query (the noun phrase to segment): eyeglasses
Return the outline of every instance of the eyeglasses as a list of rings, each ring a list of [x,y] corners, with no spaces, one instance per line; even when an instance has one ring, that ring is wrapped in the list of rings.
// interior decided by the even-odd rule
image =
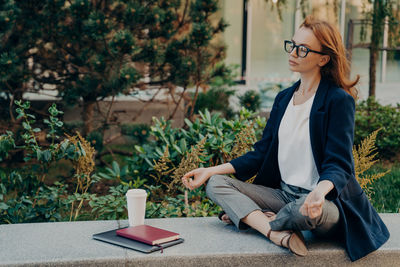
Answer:
[[[297,56],[302,57],[300,58],[305,58],[308,54],[310,52],[319,53],[317,54],[326,55],[323,53],[318,51],[312,50],[307,47],[303,45],[297,45],[293,42],[288,40],[285,40],[284,43],[284,48],[287,53],[291,53],[296,47],[296,52]]]

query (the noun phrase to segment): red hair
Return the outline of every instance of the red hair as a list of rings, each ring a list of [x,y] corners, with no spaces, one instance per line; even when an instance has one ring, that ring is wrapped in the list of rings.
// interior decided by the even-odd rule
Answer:
[[[350,73],[350,69],[348,60],[346,56],[346,50],[343,44],[341,36],[336,27],[326,21],[315,19],[312,15],[308,15],[305,19],[301,26],[312,30],[314,34],[321,44],[323,53],[330,56],[330,61],[321,68],[321,76],[328,78],[351,95],[352,95],[355,100],[358,98],[358,91],[355,85],[359,82],[360,76],[358,75],[353,81],[348,78],[348,74]]]

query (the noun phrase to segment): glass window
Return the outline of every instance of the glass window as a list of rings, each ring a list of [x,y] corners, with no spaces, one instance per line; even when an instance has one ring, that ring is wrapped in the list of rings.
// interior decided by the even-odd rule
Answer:
[[[278,79],[288,79],[294,75],[288,68],[288,58],[283,46],[283,40],[292,38],[294,31],[294,21],[295,1],[288,1],[286,8],[282,8],[282,20],[280,20],[276,7],[272,8],[273,2],[266,3],[266,0],[251,0],[249,8],[249,29],[250,27],[249,37],[251,38],[249,43],[250,63],[248,67],[248,84],[253,87],[263,81],[268,81]]]
[[[224,40],[227,46],[227,55],[225,61],[226,64],[235,64],[240,66],[239,71],[241,73],[242,55],[243,26],[243,0],[223,0],[222,3],[221,10],[223,14],[224,19],[229,25],[225,30],[223,34],[224,36]]]

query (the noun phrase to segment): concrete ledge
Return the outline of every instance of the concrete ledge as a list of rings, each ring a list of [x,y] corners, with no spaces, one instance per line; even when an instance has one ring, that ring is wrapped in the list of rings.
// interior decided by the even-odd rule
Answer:
[[[310,253],[306,258],[293,255],[285,249],[276,246],[254,230],[238,231],[233,226],[222,223],[216,217],[192,218],[146,219],[146,224],[178,232],[185,239],[184,243],[165,249],[164,253],[156,252],[146,254],[116,246],[92,239],[92,234],[127,226],[128,221],[93,221],[0,225],[0,266],[158,266],[267,266],[271,265],[280,266],[400,266],[400,214],[381,214],[382,218],[388,227],[391,234],[389,241],[377,251],[351,264],[344,249],[336,244],[329,243],[316,239],[309,233],[304,232]]]

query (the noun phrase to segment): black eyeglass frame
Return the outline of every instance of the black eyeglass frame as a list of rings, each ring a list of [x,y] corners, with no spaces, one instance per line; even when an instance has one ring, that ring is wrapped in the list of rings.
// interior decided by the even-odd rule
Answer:
[[[287,53],[291,53],[294,49],[296,49],[296,53],[299,57],[304,58],[309,54],[307,53],[312,52],[323,55],[327,55],[326,54],[319,51],[317,51],[310,49],[307,47],[303,45],[296,45],[293,41],[287,40],[285,40],[284,43],[284,49]],[[306,54],[304,56],[300,56],[299,53],[299,47],[304,47],[306,50]],[[289,43],[293,44],[293,47],[291,51],[290,52],[286,50],[286,44]]]

